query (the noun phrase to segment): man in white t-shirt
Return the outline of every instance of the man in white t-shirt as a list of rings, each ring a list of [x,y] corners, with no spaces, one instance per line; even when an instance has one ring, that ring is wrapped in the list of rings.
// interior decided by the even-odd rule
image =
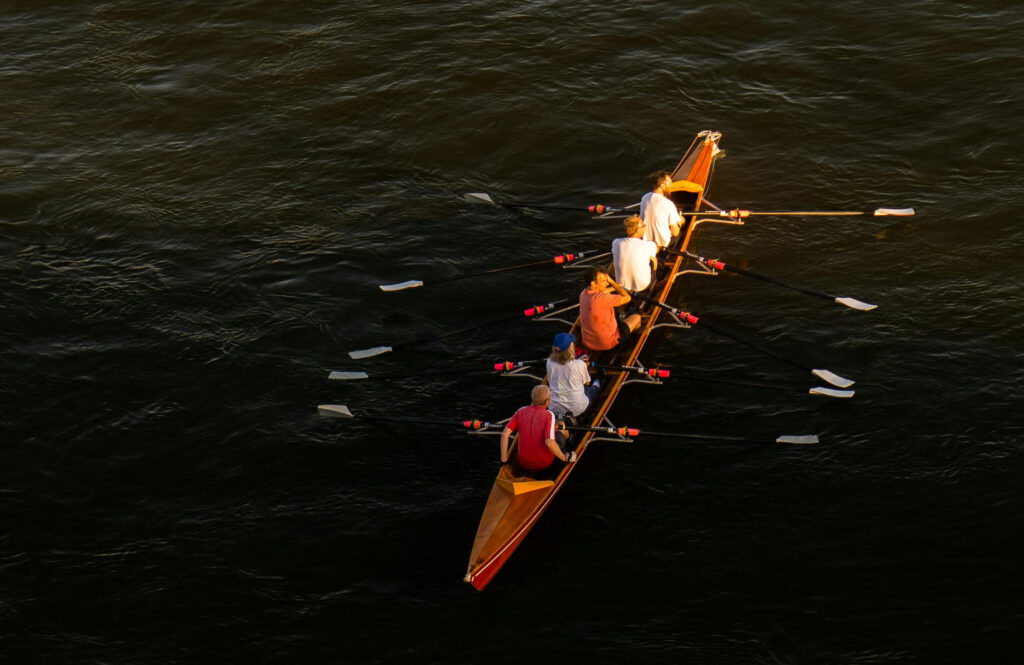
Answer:
[[[653,190],[644,195],[640,203],[640,214],[647,226],[644,237],[656,243],[659,248],[667,246],[680,231],[682,219],[674,202],[669,198],[672,182],[670,174],[665,171],[658,171],[650,175]]]
[[[658,247],[656,243],[643,237],[646,226],[640,215],[633,215],[624,221],[626,237],[615,239],[612,244],[612,250],[616,280],[628,291],[642,291],[648,288],[657,269],[657,259]]]

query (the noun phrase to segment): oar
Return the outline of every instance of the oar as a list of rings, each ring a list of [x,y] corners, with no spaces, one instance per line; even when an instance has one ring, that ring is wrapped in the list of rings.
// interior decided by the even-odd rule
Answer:
[[[543,305],[536,305],[526,309],[518,314],[450,332],[413,341],[395,344],[388,346],[380,346],[347,352],[352,359],[363,359],[383,354],[398,349],[406,348],[418,345],[499,324],[516,320],[522,317],[531,317],[557,307],[562,304],[568,302],[567,298]]]
[[[681,319],[692,325],[702,325],[715,332],[763,353],[777,358],[800,369],[807,371],[827,382],[840,388],[846,388],[854,384],[854,381],[842,377],[826,369],[813,369],[756,343],[749,341],[704,320],[690,313],[682,311],[665,303],[641,293],[633,292],[634,297],[647,301],[672,313]]]
[[[468,373],[479,372],[505,372],[524,367],[544,363],[545,359],[522,361],[506,361],[494,364],[490,367],[473,366],[447,370],[392,374],[370,374],[360,371],[331,371],[328,378],[332,380],[341,380],[345,381],[370,379],[387,380]]]
[[[711,435],[667,432],[654,432],[626,427],[591,427],[569,426],[567,430],[610,434],[621,437],[656,436],[700,440],[735,441],[739,442],[760,443],[807,444],[816,444],[820,441],[816,435],[781,435],[773,439],[762,439],[723,435]]]
[[[715,216],[720,217],[743,218],[754,216],[860,216],[864,215],[871,216],[912,216],[916,214],[913,208],[896,209],[892,208],[879,208],[873,211],[772,211],[730,210],[690,212],[680,212],[683,217],[694,216]]]
[[[425,282],[421,280],[409,280],[404,282],[378,286],[382,291],[393,292],[428,285],[454,281],[543,265],[553,263],[557,265],[563,265],[587,258],[592,259],[607,256],[610,252],[599,253],[596,249],[583,252],[562,254],[548,259],[472,273],[465,273],[446,278]]]
[[[709,259],[692,253],[688,251],[680,251],[668,248],[662,250],[669,254],[687,257],[717,270],[725,270],[760,280],[810,295],[833,301],[853,309],[868,311],[875,309],[877,305],[869,304],[853,298],[835,296],[818,291],[782,282],[770,277],[730,265],[716,259]]]
[[[638,429],[624,427],[620,428],[608,427],[607,428],[572,426],[567,430],[612,434],[623,437],[644,435],[703,440],[714,440],[765,443],[812,444],[818,443],[818,437],[814,435],[805,435],[801,436],[785,435],[777,437],[773,440],[721,435],[707,435],[642,431]],[[450,420],[398,417],[386,417],[358,414],[353,414],[346,405],[332,404],[322,404],[317,407],[319,415],[327,417],[352,418],[382,422],[396,422],[413,424],[454,426],[474,430],[504,428],[502,424],[476,420]]]
[[[399,417],[387,417],[367,415],[356,415],[351,412],[346,405],[328,404],[322,404],[317,407],[319,415],[326,417],[355,418],[383,422],[396,422],[429,425],[435,425],[458,426],[463,428],[477,430],[502,428],[504,425],[476,420],[447,420]]]
[[[643,374],[659,378],[666,378],[670,376],[698,381],[727,384],[786,391],[807,392],[808,394],[848,399],[854,396],[856,392],[849,390],[839,390],[817,386],[809,389],[799,386],[772,384],[713,377],[676,371],[668,368],[642,368],[623,365],[605,365],[590,363],[589,367],[614,371],[626,371]]]
[[[584,207],[553,204],[504,202],[495,201],[488,193],[469,193],[464,195],[465,200],[476,203],[482,203],[511,208],[524,208],[547,209],[570,211],[588,212],[598,214],[609,212],[620,212],[625,209],[619,208],[614,208],[600,204],[596,204]]]

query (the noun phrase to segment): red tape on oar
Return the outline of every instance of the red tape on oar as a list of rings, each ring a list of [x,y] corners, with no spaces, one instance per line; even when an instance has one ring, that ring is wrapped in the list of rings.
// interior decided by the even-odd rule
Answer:
[[[546,305],[536,305],[530,308],[523,310],[523,314],[528,317],[543,313],[547,309],[554,307],[555,305],[554,303],[550,303]]]

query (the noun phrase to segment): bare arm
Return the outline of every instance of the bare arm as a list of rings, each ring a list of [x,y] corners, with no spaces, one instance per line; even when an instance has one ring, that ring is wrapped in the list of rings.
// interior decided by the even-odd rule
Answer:
[[[568,461],[567,457],[562,451],[554,439],[545,439],[545,445],[554,456],[564,462]]]
[[[613,279],[609,275],[608,282],[618,294],[625,297],[625,300],[620,304],[626,304],[631,301],[631,297],[627,291]]]
[[[502,465],[509,462],[509,442],[512,431],[507,427],[502,430],[501,439],[500,457]]]

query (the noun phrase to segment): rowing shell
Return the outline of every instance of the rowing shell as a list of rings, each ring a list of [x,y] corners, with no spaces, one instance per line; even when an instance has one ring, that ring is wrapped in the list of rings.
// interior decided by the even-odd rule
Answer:
[[[516,475],[515,464],[503,465],[499,471],[484,509],[472,548],[465,580],[478,590],[482,590],[507,561],[550,504],[586,451],[596,434],[587,431],[575,448],[577,461],[565,464],[552,480],[540,480]],[[693,212],[699,209],[710,180],[721,134],[708,130],[698,134],[673,172],[673,200],[681,211]],[[600,357],[591,356],[592,362],[632,365],[637,359],[657,323],[662,308],[646,305],[641,309],[642,323],[635,337],[635,344],[626,352],[603,352]],[[628,376],[626,372],[609,374],[607,383],[592,403],[600,405],[585,415],[592,427],[606,427],[609,423],[607,416]],[[685,258],[676,256],[674,262],[667,263],[659,273],[660,279],[652,289],[660,301],[666,301],[676,277],[688,271],[681,270]],[[703,222],[734,223],[738,222],[693,216],[686,220],[685,230],[672,240],[671,247],[680,251],[687,250],[697,226]],[[579,319],[571,331],[579,338]],[[672,325],[685,326],[678,318]]]

